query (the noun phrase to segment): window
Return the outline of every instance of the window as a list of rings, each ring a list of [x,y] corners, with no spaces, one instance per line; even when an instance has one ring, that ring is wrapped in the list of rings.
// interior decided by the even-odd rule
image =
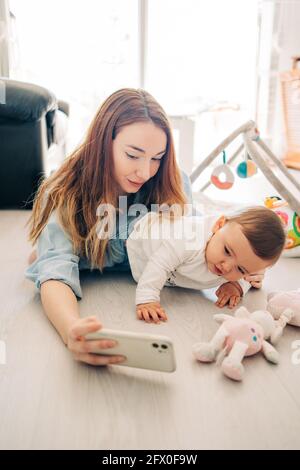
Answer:
[[[12,78],[34,82],[49,88],[61,99],[68,101],[71,105],[70,136],[70,150],[81,140],[99,104],[112,92],[119,88],[127,86],[140,87],[140,66],[145,60],[144,86],[163,106],[169,114],[191,114],[196,116],[194,158],[195,163],[205,156],[225,134],[245,120],[254,117],[257,28],[257,0],[142,0],[48,0],[10,0],[10,9],[14,13],[19,52],[16,56],[20,58]],[[226,111],[210,111],[218,106],[225,102]],[[146,14],[141,18],[141,11]]]
[[[47,87],[55,93],[58,98],[68,101],[71,106],[72,119],[70,121],[70,147],[76,145],[81,139],[96,110],[104,99],[116,89],[126,86],[138,86],[139,69],[138,64],[138,0],[87,0],[83,1],[57,0],[10,0],[10,8],[15,17],[16,28],[18,37],[19,61],[15,66],[12,78],[28,81]]]
[[[195,115],[194,165],[201,160],[229,133],[243,122],[254,118],[255,112],[257,30],[258,1],[254,0],[163,0],[149,0],[146,76],[146,87],[161,103],[171,115]]]

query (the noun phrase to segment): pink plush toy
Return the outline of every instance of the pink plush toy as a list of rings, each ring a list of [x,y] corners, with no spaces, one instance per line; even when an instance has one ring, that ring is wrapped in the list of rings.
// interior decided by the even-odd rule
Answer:
[[[267,309],[273,316],[277,321],[286,308],[290,308],[292,312],[292,316],[288,323],[294,326],[300,327],[300,289],[297,290],[284,292],[285,291],[273,292],[268,295],[268,300]]]
[[[253,355],[261,351],[267,360],[275,364],[279,363],[279,357],[278,353],[270,343],[275,344],[281,336],[285,325],[291,320],[292,312],[289,308],[284,309],[277,322],[269,312],[261,310],[251,313],[244,307],[240,307],[235,313],[234,317],[224,314],[218,314],[213,316],[217,322],[222,324],[210,342],[202,342],[198,343],[193,346],[193,353],[197,360],[201,362],[212,362],[216,360],[221,364],[222,372],[228,377],[239,382],[243,379],[244,369],[242,363],[243,357]],[[268,338],[270,342],[266,341]]]

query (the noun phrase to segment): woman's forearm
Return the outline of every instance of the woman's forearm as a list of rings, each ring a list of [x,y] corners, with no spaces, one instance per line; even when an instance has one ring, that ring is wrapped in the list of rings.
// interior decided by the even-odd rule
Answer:
[[[65,344],[67,344],[68,332],[74,322],[79,319],[79,306],[75,295],[70,287],[61,281],[53,280],[48,280],[41,284],[41,299],[43,307],[48,318],[60,335]]]

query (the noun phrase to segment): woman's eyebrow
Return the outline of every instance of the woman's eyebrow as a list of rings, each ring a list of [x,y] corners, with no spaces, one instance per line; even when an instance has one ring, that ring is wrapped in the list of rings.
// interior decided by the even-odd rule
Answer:
[[[144,153],[146,153],[145,150],[142,149],[133,145],[128,145],[127,143],[127,146],[137,151]],[[154,156],[157,156],[165,152],[167,150],[162,150],[164,151],[161,151]]]
[[[235,256],[236,258],[236,256],[232,248],[227,244],[226,245],[228,249],[229,247],[229,249],[233,254]],[[248,270],[242,266],[239,265],[240,268],[244,270],[247,274],[250,274]]]

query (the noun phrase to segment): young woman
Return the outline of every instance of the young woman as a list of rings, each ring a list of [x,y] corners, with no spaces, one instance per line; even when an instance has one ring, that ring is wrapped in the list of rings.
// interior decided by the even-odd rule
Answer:
[[[29,239],[33,244],[37,243],[37,252],[26,272],[26,277],[32,280],[40,291],[42,304],[47,316],[60,335],[62,339],[77,360],[95,365],[104,365],[125,360],[120,356],[104,356],[93,354],[97,349],[115,346],[111,341],[85,341],[84,335],[103,327],[96,317],[80,319],[77,299],[82,297],[79,279],[79,269],[130,269],[124,244],[128,236],[128,226],[139,214],[130,214],[133,204],[142,204],[149,209],[152,204],[176,205],[184,209],[184,204],[191,203],[191,187],[188,177],[179,170],[176,160],[170,125],[163,109],[151,95],[144,90],[126,88],[113,93],[101,106],[91,124],[84,142],[67,158],[59,169],[42,183],[36,196],[32,214],[28,222],[30,226]],[[129,213],[128,218],[124,217],[124,208],[120,209],[120,199],[125,200]],[[113,221],[114,231],[113,236],[107,227],[109,221]],[[111,207],[116,209],[117,215],[115,219],[110,214]],[[108,207],[105,217],[100,207]],[[107,233],[111,236],[98,236]]]

